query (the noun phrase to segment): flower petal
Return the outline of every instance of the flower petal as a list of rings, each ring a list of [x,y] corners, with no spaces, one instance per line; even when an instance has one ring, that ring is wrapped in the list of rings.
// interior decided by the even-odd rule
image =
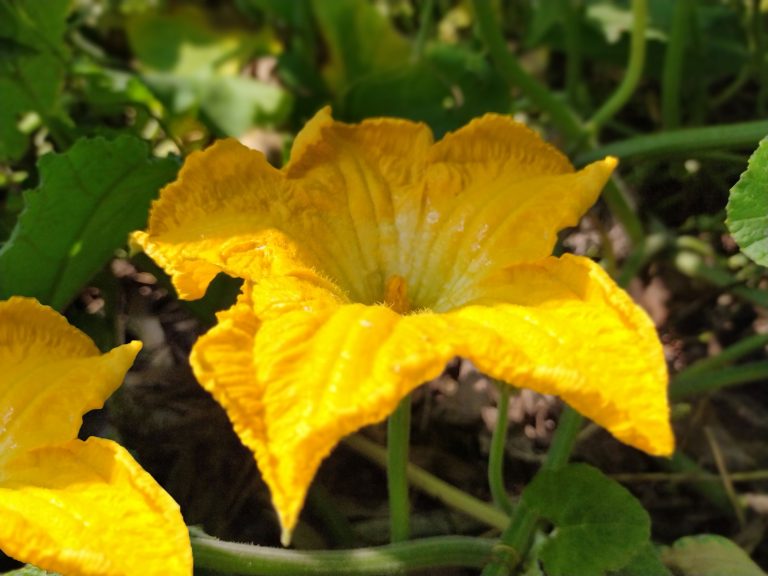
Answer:
[[[191,154],[181,170],[177,181],[165,187],[151,209],[148,232],[135,232],[133,238],[147,253],[168,271],[180,296],[192,299],[201,297],[216,274],[222,271],[237,277],[257,279],[264,275],[309,271],[317,266],[314,255],[294,242],[284,231],[291,223],[316,218],[316,212],[305,199],[291,195],[281,173],[269,165],[262,154],[247,148],[233,139],[219,141],[204,151]]]
[[[177,505],[133,459],[127,451],[114,442],[90,437],[86,442],[73,440],[59,446],[41,448],[25,454],[7,464],[0,474],[0,547],[6,554],[49,571],[87,576],[113,576],[192,575],[192,557],[188,533]]]
[[[408,280],[409,300],[417,307],[435,308],[443,287],[456,294],[464,280],[510,264],[538,259],[550,254],[559,230],[574,224],[595,200],[616,163],[610,158],[575,173],[567,159],[526,127],[504,116],[486,115],[435,144],[430,131],[424,124],[389,118],[372,119],[353,125],[333,121],[327,108],[320,111],[297,136],[289,163],[281,172],[269,166],[262,154],[248,149],[233,140],[222,141],[189,157],[176,182],[165,188],[153,206],[148,233],[135,232],[134,240],[172,275],[178,293],[185,298],[200,298],[214,275],[222,271],[254,282],[271,275],[313,275],[335,284],[352,301],[368,304],[381,302],[388,278],[400,275]]]
[[[446,309],[450,303],[439,302],[442,293],[456,294],[463,283],[476,281],[489,272],[517,263],[535,261],[551,254],[559,231],[576,223],[596,200],[616,165],[616,159],[606,158],[575,173],[567,159],[530,129],[506,116],[487,115],[438,141],[429,152],[423,222],[418,234],[412,241],[412,256],[407,277],[413,286],[412,300],[432,309]]]
[[[0,303],[0,364],[3,368],[0,378],[0,463],[14,455],[32,449],[73,439],[77,436],[85,412],[102,407],[104,402],[122,382],[125,374],[141,347],[140,341],[126,344],[102,355],[88,337],[67,323],[66,319],[50,308],[27,298],[15,297]]]
[[[469,322],[475,335],[464,334],[465,343],[456,352],[472,360],[481,371],[517,386],[559,396],[578,411],[605,428],[623,442],[655,455],[670,455],[675,447],[670,423],[667,395],[668,376],[662,348],[651,320],[610,278],[597,264],[583,257],[567,255],[560,258],[550,257],[539,262],[511,267],[477,288],[473,299],[445,316],[452,321]]]
[[[350,305],[319,289],[293,286],[282,292],[264,284],[246,285],[237,305],[219,316],[219,323],[194,346],[191,362],[199,380],[225,408],[241,440],[252,450],[271,492],[286,538],[290,537],[309,485],[321,461],[343,436],[387,417],[410,390],[440,374],[448,360],[457,355],[467,357],[488,374],[520,386],[560,396],[622,440],[653,454],[669,454],[673,446],[666,399],[667,376],[664,360],[653,326],[643,312],[591,260],[567,256],[511,268],[476,290],[468,305],[444,314],[425,312],[402,317],[386,306]]]
[[[319,294],[306,305],[285,306],[279,315],[274,306],[267,307],[266,321],[262,322],[254,310],[263,310],[262,286],[244,285],[244,292],[234,307],[219,315],[217,326],[197,341],[192,353],[191,362],[198,380],[226,410],[239,437],[254,453],[261,472],[270,489],[283,528],[284,542],[289,540],[310,483],[320,463],[342,437],[368,424],[384,419],[411,389],[439,374],[453,354],[450,346],[437,336],[424,337],[410,328],[403,318],[385,306],[343,305]]]
[[[312,272],[336,283],[356,299],[372,302],[379,298],[385,279],[380,269],[395,253],[396,231],[394,226],[391,188],[406,186],[419,178],[418,157],[424,155],[432,140],[431,132],[424,125],[398,120],[371,121],[355,127],[331,121],[327,111],[321,111],[297,137],[291,162],[282,173],[269,165],[261,153],[248,149],[233,140],[221,140],[203,152],[190,155],[176,182],[162,190],[160,199],[153,204],[148,233],[134,233],[134,240],[171,275],[181,297],[199,298],[216,273],[221,272],[255,281],[265,276]],[[379,225],[359,226],[359,222],[378,217]],[[412,149],[403,155],[403,146]]]

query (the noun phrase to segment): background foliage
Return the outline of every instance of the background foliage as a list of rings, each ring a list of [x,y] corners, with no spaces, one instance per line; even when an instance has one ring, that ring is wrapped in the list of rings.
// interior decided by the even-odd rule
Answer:
[[[0,297],[28,294],[62,311],[104,349],[135,336],[146,342],[143,359],[106,415],[91,418],[88,430],[120,438],[182,505],[187,520],[222,538],[276,544],[277,533],[268,500],[251,460],[232,436],[225,417],[193,381],[184,360],[192,342],[234,298],[236,282],[220,277],[202,302],[177,302],[166,276],[145,257],[130,254],[126,233],[144,226],[149,202],[174,177],[185,156],[219,137],[232,136],[262,150],[279,166],[294,134],[319,107],[331,103],[337,118],[350,121],[387,114],[427,122],[438,137],[487,112],[509,113],[537,128],[581,165],[610,153],[621,158],[619,174],[580,228],[562,237],[560,249],[595,256],[643,304],[659,327],[673,376],[671,388],[679,450],[672,460],[653,460],[623,447],[589,426],[581,434],[574,456],[625,483],[651,516],[653,541],[668,546],[659,551],[650,546],[625,568],[611,557],[621,548],[580,559],[567,544],[573,519],[555,502],[571,493],[593,513],[615,501],[594,488],[602,485],[593,468],[571,468],[568,492],[554,488],[540,475],[522,498],[559,529],[556,537],[537,547],[528,574],[565,574],[574,563],[586,575],[621,569],[621,574],[764,574],[757,565],[768,566],[768,401],[766,233],[766,149],[763,143],[733,193],[728,215],[733,238],[725,225],[728,196],[768,127],[768,74],[765,3],[754,0],[527,0],[491,3],[454,0],[234,0],[223,2],[156,0],[8,0],[0,3]],[[459,362],[415,399],[414,460],[469,493],[487,499],[484,469],[497,393]],[[344,446],[324,465],[296,539],[299,548],[376,544],[386,536],[381,471]],[[508,488],[519,494],[542,459],[561,407],[549,400],[522,394],[512,399],[507,450]],[[480,532],[477,522],[440,510],[433,500],[416,496],[414,530],[421,535]],[[648,541],[646,512],[616,505],[640,543]],[[478,4],[493,16],[484,21]]]

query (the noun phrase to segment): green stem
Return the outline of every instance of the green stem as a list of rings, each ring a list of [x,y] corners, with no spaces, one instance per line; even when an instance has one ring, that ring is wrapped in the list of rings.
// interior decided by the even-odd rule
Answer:
[[[565,88],[570,102],[573,106],[579,103],[581,94],[579,93],[582,77],[582,59],[580,29],[582,20],[574,6],[573,0],[559,0],[559,9],[562,15],[565,31],[564,37],[566,54]]]
[[[551,470],[559,468],[567,464],[578,434],[584,422],[584,418],[577,412],[569,406],[566,405],[559,419],[556,431],[543,466],[544,469]]]
[[[638,156],[680,154],[691,156],[697,151],[738,147],[756,147],[757,142],[768,134],[768,121],[749,122],[685,129],[641,136],[617,142],[582,153],[576,157],[575,164],[581,166],[610,155],[625,159]]]
[[[743,339],[736,343],[728,347],[715,356],[709,356],[698,361],[689,366],[684,370],[677,374],[673,381],[683,381],[695,375],[710,371],[724,366],[729,363],[737,360],[750,353],[768,345],[768,334],[756,334]]]
[[[488,525],[502,530],[509,525],[509,517],[495,507],[475,498],[439,479],[416,465],[409,463],[406,470],[408,480],[412,486],[439,500],[452,509],[459,511]],[[347,437],[344,443],[360,454],[383,468],[387,468],[387,452],[382,447],[359,435]]]
[[[661,115],[663,126],[668,129],[678,127],[680,123],[680,87],[682,82],[685,51],[693,13],[694,0],[678,0],[676,5],[671,29],[664,60],[662,79]]]
[[[632,96],[638,84],[642,74],[645,59],[646,43],[645,37],[648,17],[647,0],[632,0],[633,24],[631,39],[629,60],[624,78],[617,89],[594,115],[587,125],[590,133],[596,133],[602,125],[620,110]]]
[[[477,23],[480,34],[499,72],[510,85],[519,87],[540,109],[549,114],[554,125],[565,134],[572,143],[578,143],[582,141],[584,133],[580,122],[566,104],[557,98],[542,84],[532,76],[527,73],[509,51],[498,23],[498,18],[494,15],[492,7],[493,3],[488,0],[472,0]]]
[[[752,76],[752,67],[749,65],[745,65],[741,69],[733,81],[718,94],[714,95],[710,100],[710,107],[712,110],[716,110],[742,91],[742,89],[746,83]]]
[[[421,0],[422,2],[418,32],[413,46],[412,57],[412,61],[419,61],[423,56],[427,41],[431,32],[434,8],[434,0]]]
[[[191,539],[195,568],[237,575],[253,575],[274,576],[302,574],[307,575],[370,575],[397,574],[407,570],[458,567],[480,568],[487,563],[493,554],[494,542],[486,539],[466,537],[436,537],[372,548],[332,551],[294,551],[220,541],[212,537],[191,532]]]
[[[490,450],[488,472],[490,490],[494,504],[508,515],[512,513],[513,507],[506,490],[503,469],[505,453],[505,448],[508,426],[508,409],[510,393],[510,387],[504,383],[498,382],[497,387],[499,394],[497,410],[497,420],[493,432]]]
[[[602,193],[602,197],[615,217],[619,220],[624,227],[633,245],[635,250],[641,252],[643,244],[645,240],[645,232],[641,221],[627,194],[619,184],[616,177],[612,177],[607,183]]]
[[[766,45],[764,25],[764,16],[761,6],[760,0],[752,0],[751,19],[754,41],[754,67],[759,84],[757,104],[757,112],[758,116],[765,116],[768,97],[768,70],[766,70],[765,53]]]
[[[662,232],[654,232],[644,237],[642,241],[634,245],[632,251],[624,263],[619,273],[616,278],[617,284],[621,287],[626,289],[631,281],[648,261],[669,245],[669,234]]]
[[[726,513],[730,513],[731,509],[730,502],[722,486],[719,482],[714,482],[701,480],[692,483],[691,486],[711,503],[720,511]],[[672,458],[659,458],[656,460],[660,466],[676,473],[703,475],[707,475],[713,478],[720,479],[716,476],[704,471],[701,467],[682,452],[678,451],[673,454]]]
[[[410,396],[406,396],[388,419],[387,431],[387,467],[388,491],[390,510],[391,541],[395,543],[408,540],[410,532],[410,507],[408,491],[408,480],[406,475],[410,436],[411,405]]]
[[[527,506],[525,502],[521,501],[516,508],[515,513],[509,525],[500,538],[492,561],[488,563],[482,572],[482,576],[508,576],[522,563],[529,548],[531,539],[539,519],[538,514]]]
[[[482,576],[507,576],[520,564],[527,554],[533,534],[539,519],[536,512],[527,507],[522,499],[515,510],[509,525],[500,538],[494,559],[482,572]],[[583,417],[567,405],[561,416],[545,461],[541,470],[552,470],[562,467],[567,463],[583,422]]]
[[[680,401],[692,396],[718,390],[725,387],[768,379],[768,361],[759,361],[751,363],[730,367],[714,372],[695,373],[685,377],[677,376],[670,386],[669,393],[671,401]]]

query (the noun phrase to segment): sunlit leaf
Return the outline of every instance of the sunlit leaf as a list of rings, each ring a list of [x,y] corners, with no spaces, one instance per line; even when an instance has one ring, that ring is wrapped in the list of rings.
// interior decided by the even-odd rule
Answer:
[[[58,574],[53,572],[49,572],[28,564],[21,568],[9,572],[5,572],[2,576],[59,576]]]
[[[767,576],[765,572],[752,560],[747,553],[732,541],[724,537],[716,535],[700,535],[682,538],[676,541],[674,545],[664,550],[663,557],[665,564],[681,576]]]
[[[33,0],[19,0],[15,2],[0,2],[0,55],[0,93],[2,101],[0,105],[0,161],[17,159],[26,151],[28,137],[19,130],[17,125],[24,114],[33,111],[48,119],[62,115],[60,93],[62,87],[68,54],[63,42],[67,16],[71,5],[70,0],[51,0],[44,2]]]
[[[510,109],[510,96],[505,84],[483,57],[458,46],[438,45],[428,51],[422,59],[386,71],[370,74],[358,81],[344,93],[340,106],[340,112],[346,120],[356,121],[373,116],[395,116],[428,123],[437,136],[458,128],[474,118],[488,112],[504,112]]]
[[[582,464],[576,464],[555,470],[546,470],[539,473],[523,492],[523,503],[556,526],[549,539],[542,547],[540,557],[546,571],[552,576],[603,576],[607,570],[619,570],[648,543],[650,535],[650,519],[643,507],[624,487],[609,479],[596,469]]]
[[[58,309],[65,307],[87,280],[99,270],[112,255],[115,249],[125,244],[129,231],[145,225],[149,205],[159,188],[175,176],[178,166],[176,160],[149,158],[146,143],[132,136],[123,136],[113,141],[100,138],[80,141],[64,154],[48,154],[39,160],[40,184],[38,188],[25,194],[26,206],[10,238],[0,251],[0,298],[16,295],[32,296]]]
[[[129,21],[128,30],[129,40],[137,58],[143,79],[175,114],[193,113],[199,110],[221,135],[239,136],[255,125],[276,124],[286,118],[290,110],[291,96],[279,86],[265,83],[240,74],[241,69],[254,55],[273,51],[276,44],[274,37],[268,32],[254,34],[238,29],[216,29],[211,26],[205,13],[193,7],[185,7],[168,14],[149,12],[135,17]]]
[[[408,41],[396,31],[389,20],[372,4],[355,0],[316,0],[312,3],[318,24],[329,51],[329,62],[324,71],[328,83],[339,93],[356,81],[370,74],[399,68],[408,60],[411,49]]]
[[[727,207],[727,224],[733,237],[746,255],[761,265],[768,265],[768,139],[763,139],[756,150],[750,158],[747,170],[742,174],[738,182],[731,188],[729,200]]]

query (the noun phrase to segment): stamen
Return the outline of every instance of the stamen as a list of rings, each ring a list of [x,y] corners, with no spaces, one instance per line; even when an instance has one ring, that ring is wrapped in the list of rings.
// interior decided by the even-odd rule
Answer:
[[[403,315],[408,313],[410,308],[407,296],[407,287],[405,278],[399,275],[392,275],[387,279],[385,290],[384,303],[397,313]]]

